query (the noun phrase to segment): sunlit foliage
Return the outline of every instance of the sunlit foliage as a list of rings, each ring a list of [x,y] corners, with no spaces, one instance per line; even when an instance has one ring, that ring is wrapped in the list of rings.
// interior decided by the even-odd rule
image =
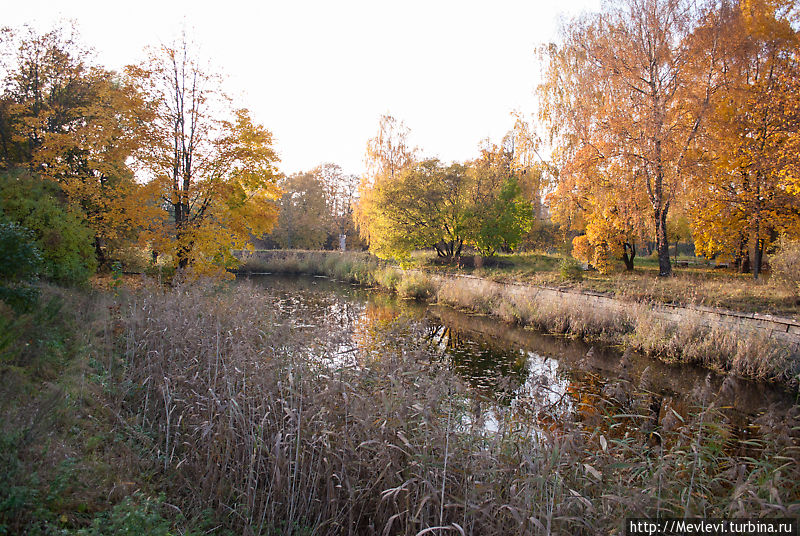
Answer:
[[[156,104],[155,117],[151,125],[151,137],[137,155],[139,163],[149,181],[148,189],[158,196],[164,210],[159,220],[150,229],[151,240],[157,252],[170,254],[181,268],[191,267],[198,273],[214,272],[237,263],[232,250],[249,247],[251,235],[260,236],[270,231],[277,217],[275,200],[281,195],[276,183],[279,175],[275,167],[278,158],[272,146],[272,134],[262,126],[254,122],[246,109],[229,110],[229,99],[219,88],[220,79],[202,64],[185,37],[173,45],[152,51],[146,64],[128,69],[128,76],[137,83],[150,101]]]

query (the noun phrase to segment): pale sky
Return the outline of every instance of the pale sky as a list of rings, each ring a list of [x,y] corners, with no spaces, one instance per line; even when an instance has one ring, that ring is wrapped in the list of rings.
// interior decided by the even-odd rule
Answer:
[[[69,0],[9,2],[4,7],[0,25],[15,27],[28,23],[41,30],[51,29],[59,19],[75,19],[84,44],[97,50],[97,61],[111,70],[142,60],[145,46],[171,42],[185,27],[208,60],[226,76],[224,89],[234,97],[235,105],[250,108],[255,119],[272,131],[284,173],[308,170],[323,162],[336,162],[348,173],[361,174],[366,141],[376,133],[380,116],[388,112],[411,128],[411,143],[420,147],[425,155],[448,161],[475,158],[481,140],[489,136],[496,143],[513,125],[512,110],[529,115],[535,110],[534,88],[541,72],[534,53],[537,46],[557,38],[560,17],[598,9],[601,0],[564,0],[553,2],[501,0],[483,1],[305,1],[219,2],[148,0],[129,2]]]

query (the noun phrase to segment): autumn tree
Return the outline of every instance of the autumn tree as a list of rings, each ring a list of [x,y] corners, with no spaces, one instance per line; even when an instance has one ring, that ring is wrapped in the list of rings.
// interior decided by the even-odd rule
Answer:
[[[699,18],[689,3],[682,0],[621,0],[610,4],[603,12],[572,20],[563,28],[563,44],[548,46],[544,52],[548,65],[545,81],[540,88],[543,103],[542,118],[547,121],[557,143],[556,156],[560,164],[559,181],[577,184],[601,180],[609,183],[608,194],[620,197],[627,189],[612,186],[619,181],[635,185],[647,198],[659,260],[659,275],[671,275],[667,222],[670,207],[691,165],[696,136],[716,83],[715,76],[718,66],[718,48],[713,35],[708,36],[701,56],[688,40]],[[572,195],[571,189],[561,186],[559,195]],[[603,206],[618,204],[603,202]]]
[[[271,230],[277,216],[275,202],[280,192],[276,184],[278,173],[273,165],[279,160],[272,147],[272,133],[253,121],[248,111],[241,108],[230,113],[229,98],[220,91],[220,79],[201,65],[185,37],[175,44],[152,52],[146,64],[129,68],[129,75],[138,82],[144,93],[157,105],[150,142],[138,156],[141,167],[150,177],[151,187],[160,197],[164,211],[163,225],[153,234],[153,242],[158,251],[172,253],[180,269],[192,265],[201,272],[236,263],[231,250],[248,246],[250,235],[260,236]]]
[[[391,177],[397,172],[416,162],[417,149],[409,145],[408,137],[411,130],[404,123],[389,115],[384,115],[380,118],[378,132],[376,136],[368,141],[365,158],[367,169],[366,177],[368,183],[374,182],[377,177],[385,175]]]
[[[459,256],[469,232],[468,182],[466,168],[458,163],[444,167],[437,159],[428,159],[397,171],[391,176],[384,175],[378,179],[366,198],[362,196],[360,203],[363,221],[368,231],[370,250],[380,257],[406,259],[416,249],[433,248],[442,259],[453,260]]]
[[[543,141],[536,131],[532,121],[526,121],[520,114],[514,112],[515,122],[513,127],[504,137],[502,145],[506,151],[510,154],[511,162],[510,170],[517,179],[523,197],[531,203],[536,218],[545,219],[547,214],[544,205],[545,198],[555,183],[557,175],[557,169],[550,160],[543,157],[542,152]]]
[[[272,231],[272,238],[281,248],[317,249],[322,248],[328,238],[332,216],[326,195],[324,183],[320,180],[320,176],[312,171],[292,175],[282,180],[280,184],[283,194],[279,202],[279,214],[277,222]]]
[[[410,130],[402,121],[398,121],[390,115],[384,115],[380,117],[378,132],[375,137],[368,139],[365,155],[366,173],[362,176],[358,190],[358,201],[355,207],[353,218],[360,235],[367,243],[371,243],[371,216],[368,212],[374,204],[372,196],[376,187],[383,181],[393,179],[396,173],[416,163],[418,149],[410,145],[408,138]]]
[[[622,261],[626,270],[633,271],[639,245],[653,234],[649,200],[643,187],[641,178],[635,170],[621,169],[612,165],[588,177],[573,174],[562,178],[550,198],[551,218],[567,229],[581,233],[573,239],[573,256],[588,263],[602,272],[606,273],[613,270],[616,262]]]
[[[41,35],[28,28],[16,32],[6,29],[4,42],[7,62],[4,68],[5,86],[0,105],[0,165],[7,168],[22,166],[59,184],[68,202],[83,215],[94,232],[94,247],[101,264],[106,260],[106,248],[132,238],[147,215],[138,198],[139,189],[126,162],[140,144],[150,116],[144,102],[133,86],[116,74],[89,63],[93,53],[79,44],[74,29],[57,28]]]
[[[787,162],[782,156],[793,135],[800,130],[800,121],[791,113],[798,95],[792,80],[798,76],[800,41],[791,21],[793,2],[744,1],[720,5],[714,17],[709,17],[707,25],[715,24],[722,28],[724,48],[721,89],[712,101],[712,109],[703,141],[707,152],[705,165],[696,174],[689,210],[693,223],[697,251],[709,257],[717,255],[732,258],[742,271],[751,269],[756,279],[761,270],[764,252],[779,235],[796,232],[800,219],[800,203],[789,187]]]
[[[535,190],[530,192],[533,202],[523,197],[523,191],[519,183],[518,174],[533,173],[532,166],[520,165],[519,152],[515,153],[514,148],[494,145],[487,140],[481,152],[481,157],[469,163],[467,167],[467,181],[468,197],[465,209],[467,217],[466,234],[468,240],[482,255],[491,256],[501,250],[509,251],[516,247],[531,227],[534,215],[535,207],[539,207],[538,200],[541,192]]]
[[[326,163],[316,167],[312,172],[319,178],[323,186],[329,213],[329,232],[327,246],[333,249],[339,248],[340,238],[343,237],[347,247],[361,247],[354,221],[354,209],[357,202],[360,179],[357,175],[346,174],[336,163]]]
[[[0,137],[2,149],[2,162],[5,167],[23,165],[34,168],[34,156],[48,135],[71,131],[83,117],[83,109],[91,104],[93,99],[92,69],[83,62],[91,53],[78,44],[74,29],[57,28],[40,35],[29,26],[17,31],[8,28],[4,29],[2,42],[6,59],[3,69],[4,88]]]

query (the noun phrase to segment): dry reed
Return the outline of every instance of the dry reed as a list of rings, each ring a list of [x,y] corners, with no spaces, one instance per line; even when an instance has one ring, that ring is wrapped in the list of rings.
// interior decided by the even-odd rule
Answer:
[[[763,442],[758,459],[735,456],[739,445],[709,407],[701,408],[695,417],[667,427],[664,416],[650,415],[651,394],[630,395],[623,400],[578,402],[578,421],[567,419],[537,402],[548,398],[533,387],[524,404],[498,409],[497,430],[482,426],[481,404],[452,372],[432,365],[425,345],[390,331],[351,362],[309,357],[307,339],[326,335],[292,328],[291,319],[277,315],[272,298],[250,285],[220,288],[200,285],[142,291],[131,297],[123,314],[126,369],[124,405],[133,422],[154,438],[154,449],[186,512],[210,508],[232,528],[244,534],[478,534],[485,535],[610,533],[621,529],[623,518],[682,514],[722,517],[797,515],[800,474],[793,440]],[[794,424],[787,416],[773,416],[779,435]]]

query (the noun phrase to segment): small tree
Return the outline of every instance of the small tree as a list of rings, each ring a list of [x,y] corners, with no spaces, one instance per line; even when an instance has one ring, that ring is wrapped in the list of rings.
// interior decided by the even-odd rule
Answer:
[[[441,258],[452,260],[460,255],[467,233],[468,212],[467,197],[467,179],[464,166],[455,164],[444,168],[437,159],[430,159],[396,172],[392,175],[379,175],[367,196],[361,198],[359,210],[361,217],[361,226],[367,230],[371,249],[376,255],[386,258],[406,259],[414,249],[433,248]]]

